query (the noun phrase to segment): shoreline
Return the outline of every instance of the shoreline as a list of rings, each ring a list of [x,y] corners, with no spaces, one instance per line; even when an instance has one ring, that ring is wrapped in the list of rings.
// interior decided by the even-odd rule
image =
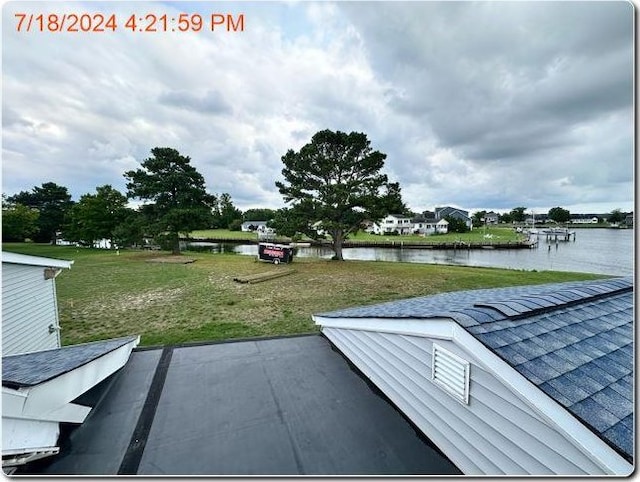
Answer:
[[[400,240],[386,240],[374,241],[364,240],[350,241],[348,240],[343,242],[343,248],[377,248],[375,247],[402,249],[419,249],[442,250],[473,249],[530,249],[536,246],[536,243],[528,240],[520,241],[496,241],[476,242],[468,243],[463,241],[435,243],[410,241],[406,241]],[[255,245],[263,241],[238,238],[190,238],[180,238],[180,241],[187,242],[204,242],[220,244],[246,244]],[[321,247],[330,248],[331,243],[326,241],[321,241],[311,240],[304,243],[308,243],[313,247]],[[277,239],[273,241],[265,241],[263,242],[284,243],[291,243],[291,241],[281,239]]]

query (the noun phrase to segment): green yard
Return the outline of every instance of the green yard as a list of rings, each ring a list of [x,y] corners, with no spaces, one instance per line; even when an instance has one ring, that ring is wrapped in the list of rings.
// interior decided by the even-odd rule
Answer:
[[[354,235],[350,235],[348,240],[356,242],[360,241],[365,242],[376,241],[383,242],[387,241],[392,242],[415,242],[429,244],[460,242],[470,243],[493,242],[514,242],[526,239],[522,234],[517,234],[513,228],[503,227],[488,227],[486,228],[477,228],[467,233],[456,233],[440,234],[428,236],[412,235],[378,235],[366,233],[361,231]],[[226,239],[243,239],[255,241],[258,237],[255,233],[236,231],[231,231],[223,229],[212,229],[210,230],[200,230],[191,232],[189,236],[193,238]],[[282,236],[277,239],[284,241],[288,241],[290,239]]]
[[[63,344],[70,344],[140,333],[143,345],[175,344],[183,342],[303,333],[317,330],[311,319],[312,314],[335,309],[448,291],[597,278],[602,276],[576,273],[538,272],[403,263],[354,261],[338,262],[298,257],[290,268],[297,270],[294,274],[256,284],[236,283],[233,278],[289,267],[256,262],[253,257],[233,254],[188,253],[183,256],[195,259],[192,264],[168,264],[147,262],[153,258],[168,256],[166,252],[121,251],[119,255],[113,251],[17,243],[3,245],[3,250],[75,261],[71,269],[60,274],[56,280]]]

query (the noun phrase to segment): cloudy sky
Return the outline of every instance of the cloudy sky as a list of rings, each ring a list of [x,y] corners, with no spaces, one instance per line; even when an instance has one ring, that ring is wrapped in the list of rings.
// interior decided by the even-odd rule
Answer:
[[[365,132],[374,148],[387,154],[385,169],[391,180],[400,182],[405,202],[416,212],[448,204],[473,211],[481,209],[505,211],[520,205],[542,213],[557,205],[575,212],[610,212],[613,208],[634,209],[633,5],[624,1],[520,2],[161,2],[7,2],[2,9],[2,192],[12,194],[51,181],[68,187],[74,199],[107,183],[125,193],[124,171],[137,168],[155,146],[175,148],[191,158],[212,193],[229,192],[238,208],[281,207],[284,203],[273,183],[281,178],[282,157],[288,149],[299,150],[319,129]],[[51,13],[116,15],[116,32],[41,33],[37,15]],[[180,13],[201,14],[205,28],[198,32],[132,32],[123,26],[132,14],[141,18],[150,13],[167,18],[169,31],[176,26]],[[230,28],[211,31],[211,14],[224,14]],[[19,14],[27,14],[18,32]]]

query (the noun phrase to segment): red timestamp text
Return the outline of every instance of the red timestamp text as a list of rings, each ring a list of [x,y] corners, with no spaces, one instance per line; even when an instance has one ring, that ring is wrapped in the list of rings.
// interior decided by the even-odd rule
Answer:
[[[52,33],[67,32],[112,32],[121,31],[147,33],[170,32],[196,32],[211,31],[243,32],[245,27],[245,19],[244,14],[216,13],[207,14],[193,13],[179,13],[175,15],[151,13],[131,14],[120,17],[116,14],[92,13],[15,13],[16,25],[16,32],[48,32]]]
[[[77,14],[73,13],[59,14],[54,13],[44,14],[38,14],[16,13],[15,18],[17,19],[16,30],[19,32],[98,32],[115,31],[117,28],[117,19],[115,14],[107,15],[100,13],[90,13]]]

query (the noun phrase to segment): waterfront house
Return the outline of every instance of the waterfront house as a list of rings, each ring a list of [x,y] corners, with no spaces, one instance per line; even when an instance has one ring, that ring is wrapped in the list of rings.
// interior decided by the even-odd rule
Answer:
[[[494,225],[498,224],[499,220],[499,216],[496,212],[491,211],[485,214],[485,223],[488,225]]]
[[[435,218],[427,219],[419,217],[412,219],[413,230],[413,234],[420,234],[426,236],[434,234],[446,234],[448,231],[448,227],[449,223],[445,219],[437,220]]]
[[[464,473],[470,475],[630,475],[634,470],[633,341],[633,280],[627,277],[601,280],[454,292],[319,314],[312,317],[324,335],[434,443]]]
[[[241,232],[264,232],[267,227],[268,221],[246,221],[241,224]]]
[[[444,219],[450,216],[450,217],[464,221],[468,228],[471,229],[473,228],[473,224],[471,219],[469,216],[469,212],[461,209],[449,206],[443,207],[435,207],[435,218],[438,220]]]
[[[413,231],[413,225],[410,217],[399,214],[389,214],[378,223],[374,223],[373,228],[373,233],[380,235],[395,233],[401,235],[411,234]]]
[[[594,216],[592,217],[584,217],[580,216],[582,217],[576,217],[572,218],[570,222],[573,224],[597,224],[598,222],[598,218]]]

